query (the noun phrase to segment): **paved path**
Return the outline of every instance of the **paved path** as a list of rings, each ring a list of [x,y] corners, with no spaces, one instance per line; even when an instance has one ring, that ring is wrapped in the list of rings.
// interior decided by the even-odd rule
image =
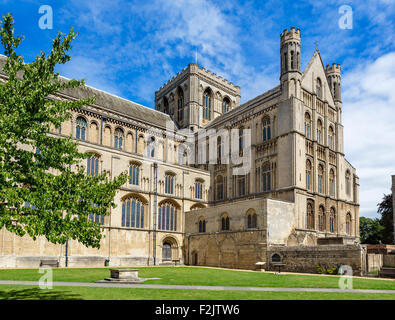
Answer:
[[[229,286],[221,286],[177,285],[146,284],[130,284],[108,283],[95,283],[73,282],[53,282],[53,286],[72,287],[95,287],[130,288],[159,289],[198,290],[214,290],[219,291],[223,290],[242,291],[261,291],[268,292],[266,291],[285,292],[322,292],[345,293],[349,292],[354,293],[386,293],[395,294],[395,290],[382,290],[360,289],[349,289],[327,288],[295,288],[273,287],[251,287]],[[0,285],[30,285],[39,286],[38,281],[24,281],[0,280]]]

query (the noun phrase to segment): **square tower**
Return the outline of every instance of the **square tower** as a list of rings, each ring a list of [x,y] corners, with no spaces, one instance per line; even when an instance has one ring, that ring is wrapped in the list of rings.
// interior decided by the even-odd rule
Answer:
[[[196,63],[191,63],[184,69],[169,81],[162,86],[159,90],[155,92],[155,109],[170,115],[179,128],[187,128],[194,131],[206,125],[217,117],[231,110],[240,106],[240,87],[208,70],[201,68]]]

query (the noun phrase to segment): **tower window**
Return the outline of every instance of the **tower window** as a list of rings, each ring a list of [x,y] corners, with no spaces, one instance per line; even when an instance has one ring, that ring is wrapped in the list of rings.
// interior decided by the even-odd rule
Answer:
[[[208,87],[208,89],[206,89],[203,95],[203,119],[207,120],[211,120],[211,112],[212,100],[211,91]]]

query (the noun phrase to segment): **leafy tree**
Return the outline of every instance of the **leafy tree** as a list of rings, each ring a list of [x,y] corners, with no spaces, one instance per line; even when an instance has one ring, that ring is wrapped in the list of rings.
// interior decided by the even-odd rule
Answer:
[[[384,228],[383,232],[382,233],[382,243],[389,244],[393,243],[394,241],[394,230],[393,215],[393,211],[392,194],[387,194],[389,195],[384,195],[383,198],[382,202],[378,204],[378,211],[381,215],[381,217],[380,221]]]
[[[126,174],[110,179],[104,174],[94,177],[86,175],[82,169],[76,171],[71,169],[89,156],[79,152],[77,143],[70,138],[61,138],[50,134],[50,127],[59,128],[63,122],[69,119],[71,110],[93,102],[94,98],[84,100],[68,101],[57,99],[56,95],[63,90],[85,85],[83,80],[62,80],[54,70],[56,64],[63,64],[69,61],[70,57],[66,52],[71,49],[70,43],[77,37],[72,28],[68,35],[59,33],[53,41],[51,53],[47,55],[42,51],[32,63],[25,63],[22,56],[15,52],[23,38],[14,36],[14,21],[11,14],[6,14],[1,22],[0,37],[7,58],[3,69],[9,79],[5,82],[0,82],[0,229],[5,226],[7,230],[21,236],[27,234],[35,240],[39,236],[45,236],[47,240],[53,243],[64,243],[68,239],[74,239],[87,246],[99,248],[102,236],[101,227],[89,219],[89,214],[106,215],[111,207],[115,207],[114,198],[116,191],[126,180]]]
[[[379,244],[382,238],[382,233],[384,229],[380,222],[380,219],[377,218],[373,219],[364,217],[360,217],[360,239],[362,244]]]

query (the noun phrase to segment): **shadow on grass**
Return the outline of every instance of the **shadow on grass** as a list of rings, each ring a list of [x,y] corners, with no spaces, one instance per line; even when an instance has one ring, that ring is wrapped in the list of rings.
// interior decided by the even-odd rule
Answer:
[[[75,294],[70,293],[66,291],[47,290],[43,290],[38,288],[32,288],[30,289],[10,290],[4,291],[0,291],[0,300],[82,300],[82,296]]]

